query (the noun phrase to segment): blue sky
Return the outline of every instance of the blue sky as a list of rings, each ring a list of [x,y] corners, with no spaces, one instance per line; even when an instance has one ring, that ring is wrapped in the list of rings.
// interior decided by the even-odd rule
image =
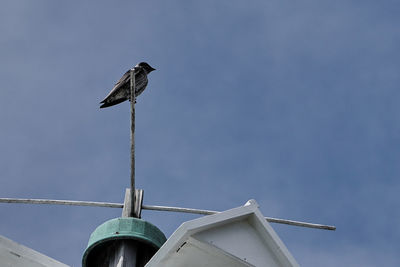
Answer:
[[[129,103],[101,110],[98,104],[124,72],[141,61],[147,61],[157,70],[150,74],[148,88],[138,99],[136,125],[137,186],[145,190],[144,204],[224,210],[242,205],[250,198],[257,199],[263,215],[337,225],[337,231],[333,232],[277,225],[272,225],[301,266],[399,266],[400,175],[400,97],[399,88],[400,6],[397,1],[341,1],[311,0],[301,1],[264,1],[1,1],[0,6],[0,171],[0,197],[42,198],[122,202],[125,188],[129,186]],[[70,265],[79,266],[90,234],[98,225],[121,214],[120,209],[0,204],[0,234],[37,250]],[[197,216],[144,210],[143,217],[157,226],[168,236],[183,222]]]

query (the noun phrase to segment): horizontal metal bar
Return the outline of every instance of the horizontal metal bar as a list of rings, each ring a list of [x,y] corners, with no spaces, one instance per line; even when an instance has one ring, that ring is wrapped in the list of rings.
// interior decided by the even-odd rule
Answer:
[[[178,212],[189,213],[206,215],[210,215],[214,214],[219,213],[218,211],[206,210],[194,209],[190,208],[170,207],[164,206],[142,205],[142,209],[153,210]],[[336,230],[335,226],[326,225],[303,222],[291,220],[274,218],[270,217],[265,217],[265,218],[268,222],[275,223],[291,225],[296,226],[312,228],[328,230]]]
[[[206,210],[202,210],[189,208],[171,207],[165,206],[145,205],[142,205],[142,209],[150,210],[165,211],[179,212],[186,213],[198,214],[205,215],[210,215],[218,213],[217,211]]]
[[[39,199],[0,198],[0,203],[11,203],[34,204],[46,204],[63,205],[86,206],[104,207],[117,208],[123,208],[123,203],[96,202],[90,201],[81,201],[61,200]],[[150,210],[165,211],[188,213],[206,215],[210,215],[214,214],[219,213],[218,211],[206,210],[194,209],[190,208],[172,207],[164,206],[146,205],[142,205],[142,209]],[[325,225],[298,221],[268,217],[264,217],[268,222],[275,223],[284,224],[303,227],[320,229],[327,230],[336,230],[336,226]]]
[[[88,201],[83,201],[61,200],[39,199],[28,199],[4,198],[0,198],[0,203],[11,203],[32,204],[46,204],[63,205],[84,206],[106,207],[115,208],[123,208],[123,204],[119,203],[98,202]]]
[[[290,225],[303,227],[320,229],[327,230],[336,230],[336,226],[317,224],[313,223],[303,222],[291,220],[274,218],[269,217],[265,217],[268,222],[273,223],[285,224]]]

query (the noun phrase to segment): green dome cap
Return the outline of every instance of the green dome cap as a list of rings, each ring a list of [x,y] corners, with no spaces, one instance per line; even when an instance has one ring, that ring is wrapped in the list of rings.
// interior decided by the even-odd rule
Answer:
[[[117,218],[105,222],[96,228],[91,235],[89,239],[88,245],[84,253],[82,263],[83,261],[83,266],[86,266],[86,261],[90,252],[96,247],[108,241],[119,239],[133,239],[147,244],[153,247],[157,250],[161,247],[166,240],[165,236],[157,227],[150,223],[143,220],[137,218],[127,217]]]

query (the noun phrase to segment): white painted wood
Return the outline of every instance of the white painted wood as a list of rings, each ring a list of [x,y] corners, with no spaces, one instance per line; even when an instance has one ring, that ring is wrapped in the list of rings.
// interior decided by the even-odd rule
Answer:
[[[9,267],[63,267],[67,267],[69,266],[58,261],[36,251],[13,241],[2,236],[0,236],[0,266]]]
[[[170,263],[171,261],[175,267],[185,267],[189,266],[204,267],[208,266],[212,267],[216,266],[221,267],[255,267],[244,260],[238,258],[231,254],[227,253],[223,250],[216,247],[211,244],[200,241],[190,236],[187,241],[182,245],[176,253],[172,255],[169,260],[165,262],[164,261],[162,267],[164,264],[168,264],[165,266],[171,266]]]
[[[201,267],[208,266],[246,266],[242,263],[250,264],[247,266],[283,267],[295,267],[299,266],[286,247],[258,209],[258,205],[253,199],[244,206],[183,223],[167,241],[146,265],[147,267],[164,266],[164,267],[181,266]],[[221,254],[214,251],[223,251],[223,255],[231,255],[227,258],[214,256]],[[220,260],[227,262],[227,265],[221,265]],[[200,246],[197,244],[206,244],[209,249],[204,246]],[[232,265],[232,260],[238,265]],[[201,243],[192,242],[196,240]],[[198,261],[195,259],[203,259]]]

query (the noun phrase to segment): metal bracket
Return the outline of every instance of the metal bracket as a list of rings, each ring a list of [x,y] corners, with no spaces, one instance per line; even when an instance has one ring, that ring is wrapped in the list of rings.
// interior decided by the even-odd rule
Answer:
[[[141,218],[142,204],[143,202],[144,190],[140,189],[135,189],[135,193],[133,197],[130,188],[127,188],[125,194],[124,204],[122,213],[122,217],[130,217]],[[134,198],[134,201],[131,201],[132,197]],[[133,207],[132,205],[133,202]]]

